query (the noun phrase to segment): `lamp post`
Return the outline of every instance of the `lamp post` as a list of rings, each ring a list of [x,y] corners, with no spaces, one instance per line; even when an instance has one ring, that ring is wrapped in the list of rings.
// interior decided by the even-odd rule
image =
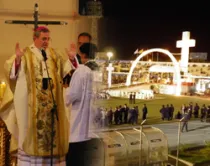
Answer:
[[[177,147],[177,155],[176,162],[176,166],[178,166],[179,150],[180,142],[181,128],[181,123],[185,117],[183,117],[183,118],[179,120],[178,134],[178,138]]]
[[[113,55],[113,53],[112,52],[108,52],[107,54],[108,60],[108,67],[106,69],[108,72],[108,88],[112,87],[111,86],[112,78],[112,71],[114,70],[114,66],[113,68],[111,61],[110,63],[110,60]]]
[[[142,121],[140,125],[140,151],[139,162],[139,166],[141,166],[142,162],[142,137],[143,125],[146,121],[146,119]]]
[[[113,53],[111,52],[107,52],[108,62],[109,64],[110,62],[110,60],[113,55]]]

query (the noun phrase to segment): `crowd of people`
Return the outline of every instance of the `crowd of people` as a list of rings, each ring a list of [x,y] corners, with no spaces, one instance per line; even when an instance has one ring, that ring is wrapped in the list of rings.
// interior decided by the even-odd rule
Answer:
[[[107,127],[111,125],[131,124],[134,125],[134,124],[138,124],[139,116],[140,114],[143,116],[141,117],[143,120],[147,118],[147,116],[148,110],[146,104],[143,105],[142,112],[143,113],[140,113],[139,108],[138,106],[134,106],[130,107],[126,104],[122,105],[124,106],[120,105],[115,107],[114,109],[112,108],[107,109],[107,108],[100,107],[97,109],[97,113],[95,117],[95,122],[96,120],[100,128],[101,127]]]
[[[139,124],[139,120],[143,121],[143,120],[147,119],[148,109],[146,104],[143,105],[142,109],[139,109],[138,105],[134,106],[129,106],[126,104],[117,106],[113,109],[112,107],[108,108],[100,107],[97,108],[97,113],[95,117],[95,120],[99,126],[100,127],[108,127],[111,125],[132,124],[132,125],[137,124]],[[165,120],[170,121],[174,119],[181,119],[184,117],[185,120],[189,120],[193,117],[196,118],[200,118],[201,122],[209,122],[210,118],[210,106],[206,107],[205,103],[204,105],[203,103],[202,107],[197,104],[199,103],[195,103],[194,107],[192,103],[189,104],[189,105],[183,104],[180,109],[181,110],[175,110],[175,109],[173,104],[162,105],[159,112],[160,112],[160,116],[161,120]],[[135,103],[130,103],[133,104]]]
[[[188,132],[188,121],[192,118],[198,119],[199,117],[201,122],[210,122],[210,105],[208,106],[207,107],[204,103],[202,106],[197,105],[199,104],[197,103],[196,102],[194,106],[192,102],[190,102],[189,105],[184,104],[182,105],[180,110],[178,110],[178,111],[174,118],[182,120],[183,124],[181,130],[183,133],[184,129]],[[172,120],[174,113],[174,108],[172,104],[169,106],[168,104],[165,108],[164,104],[160,110],[161,116],[163,121],[165,119],[169,120]]]
[[[204,121],[208,122],[210,117],[210,105],[207,106],[204,104],[201,106],[200,107],[198,103],[195,103],[194,107],[193,104],[194,103],[190,103],[188,106],[184,104],[183,104],[181,108],[181,113],[179,114],[182,114],[189,113],[189,117],[200,118],[201,122],[205,122]]]
[[[170,104],[165,105],[167,106],[163,105],[162,106],[161,110],[160,108],[161,119],[163,120],[167,119],[168,120],[172,120],[173,118],[174,112],[174,108],[173,104],[168,105]]]

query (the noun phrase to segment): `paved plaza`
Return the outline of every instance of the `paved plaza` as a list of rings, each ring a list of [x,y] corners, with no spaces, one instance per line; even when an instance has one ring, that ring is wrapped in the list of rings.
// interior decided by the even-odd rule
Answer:
[[[205,145],[207,141],[208,142],[210,143],[210,123],[204,122],[202,122],[198,120],[193,120],[188,122],[188,132],[185,131],[180,133],[180,146],[188,144],[199,145]],[[176,149],[176,148],[178,141],[178,134],[179,122],[172,122],[170,123],[159,124],[149,125],[144,125],[144,127],[151,126],[155,127],[161,130],[166,136],[168,140],[168,143],[169,149]],[[117,130],[126,129],[131,129],[135,128],[139,129],[139,125],[137,125],[135,126],[119,127],[115,129]],[[113,128],[112,128],[111,130],[116,130]],[[106,130],[110,130],[111,129],[104,129]]]
[[[180,137],[180,144],[191,144],[204,145],[206,140],[208,143],[210,140],[210,123],[202,122],[198,121],[200,120],[196,120],[194,121],[189,121],[188,124],[188,132],[181,132]],[[169,148],[174,148],[177,146],[178,138],[178,122],[174,122],[176,123],[159,124],[153,125],[153,126],[158,128],[162,130],[166,135],[168,139],[168,142]]]

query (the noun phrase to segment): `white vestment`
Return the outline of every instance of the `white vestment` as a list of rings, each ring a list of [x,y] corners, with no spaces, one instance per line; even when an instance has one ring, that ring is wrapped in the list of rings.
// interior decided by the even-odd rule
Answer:
[[[80,142],[88,140],[96,136],[90,131],[94,128],[94,124],[93,117],[94,119],[93,101],[94,91],[93,89],[94,75],[90,68],[84,65],[79,65],[79,66],[75,71],[73,75],[69,86],[66,91],[66,106],[72,104],[71,114],[70,118],[70,133],[69,142],[71,143],[76,142]]]
[[[23,67],[24,65],[21,64],[20,68],[17,75],[15,75],[15,64],[14,62],[13,67],[10,75],[10,79],[17,79],[14,96],[14,103],[17,120],[18,127],[19,131],[18,142],[18,166],[49,166],[50,164],[50,157],[44,157],[30,156],[26,154],[23,150],[23,145],[22,147],[28,128],[28,106],[27,108],[28,102],[28,98],[27,93],[28,95],[26,76]],[[53,158],[53,165],[56,166],[65,166],[65,156],[61,157],[55,158]],[[34,53],[35,56],[41,60],[43,60],[43,57],[40,50],[36,48],[34,44],[30,46],[30,50]],[[45,54],[49,55],[48,49]]]

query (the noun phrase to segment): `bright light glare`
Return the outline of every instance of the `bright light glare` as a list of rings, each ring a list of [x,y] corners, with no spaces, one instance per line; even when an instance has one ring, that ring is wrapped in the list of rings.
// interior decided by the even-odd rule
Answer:
[[[1,85],[5,85],[7,84],[3,81],[2,80]]]
[[[110,61],[110,59],[113,55],[113,53],[111,52],[107,52],[107,55],[109,59]]]

